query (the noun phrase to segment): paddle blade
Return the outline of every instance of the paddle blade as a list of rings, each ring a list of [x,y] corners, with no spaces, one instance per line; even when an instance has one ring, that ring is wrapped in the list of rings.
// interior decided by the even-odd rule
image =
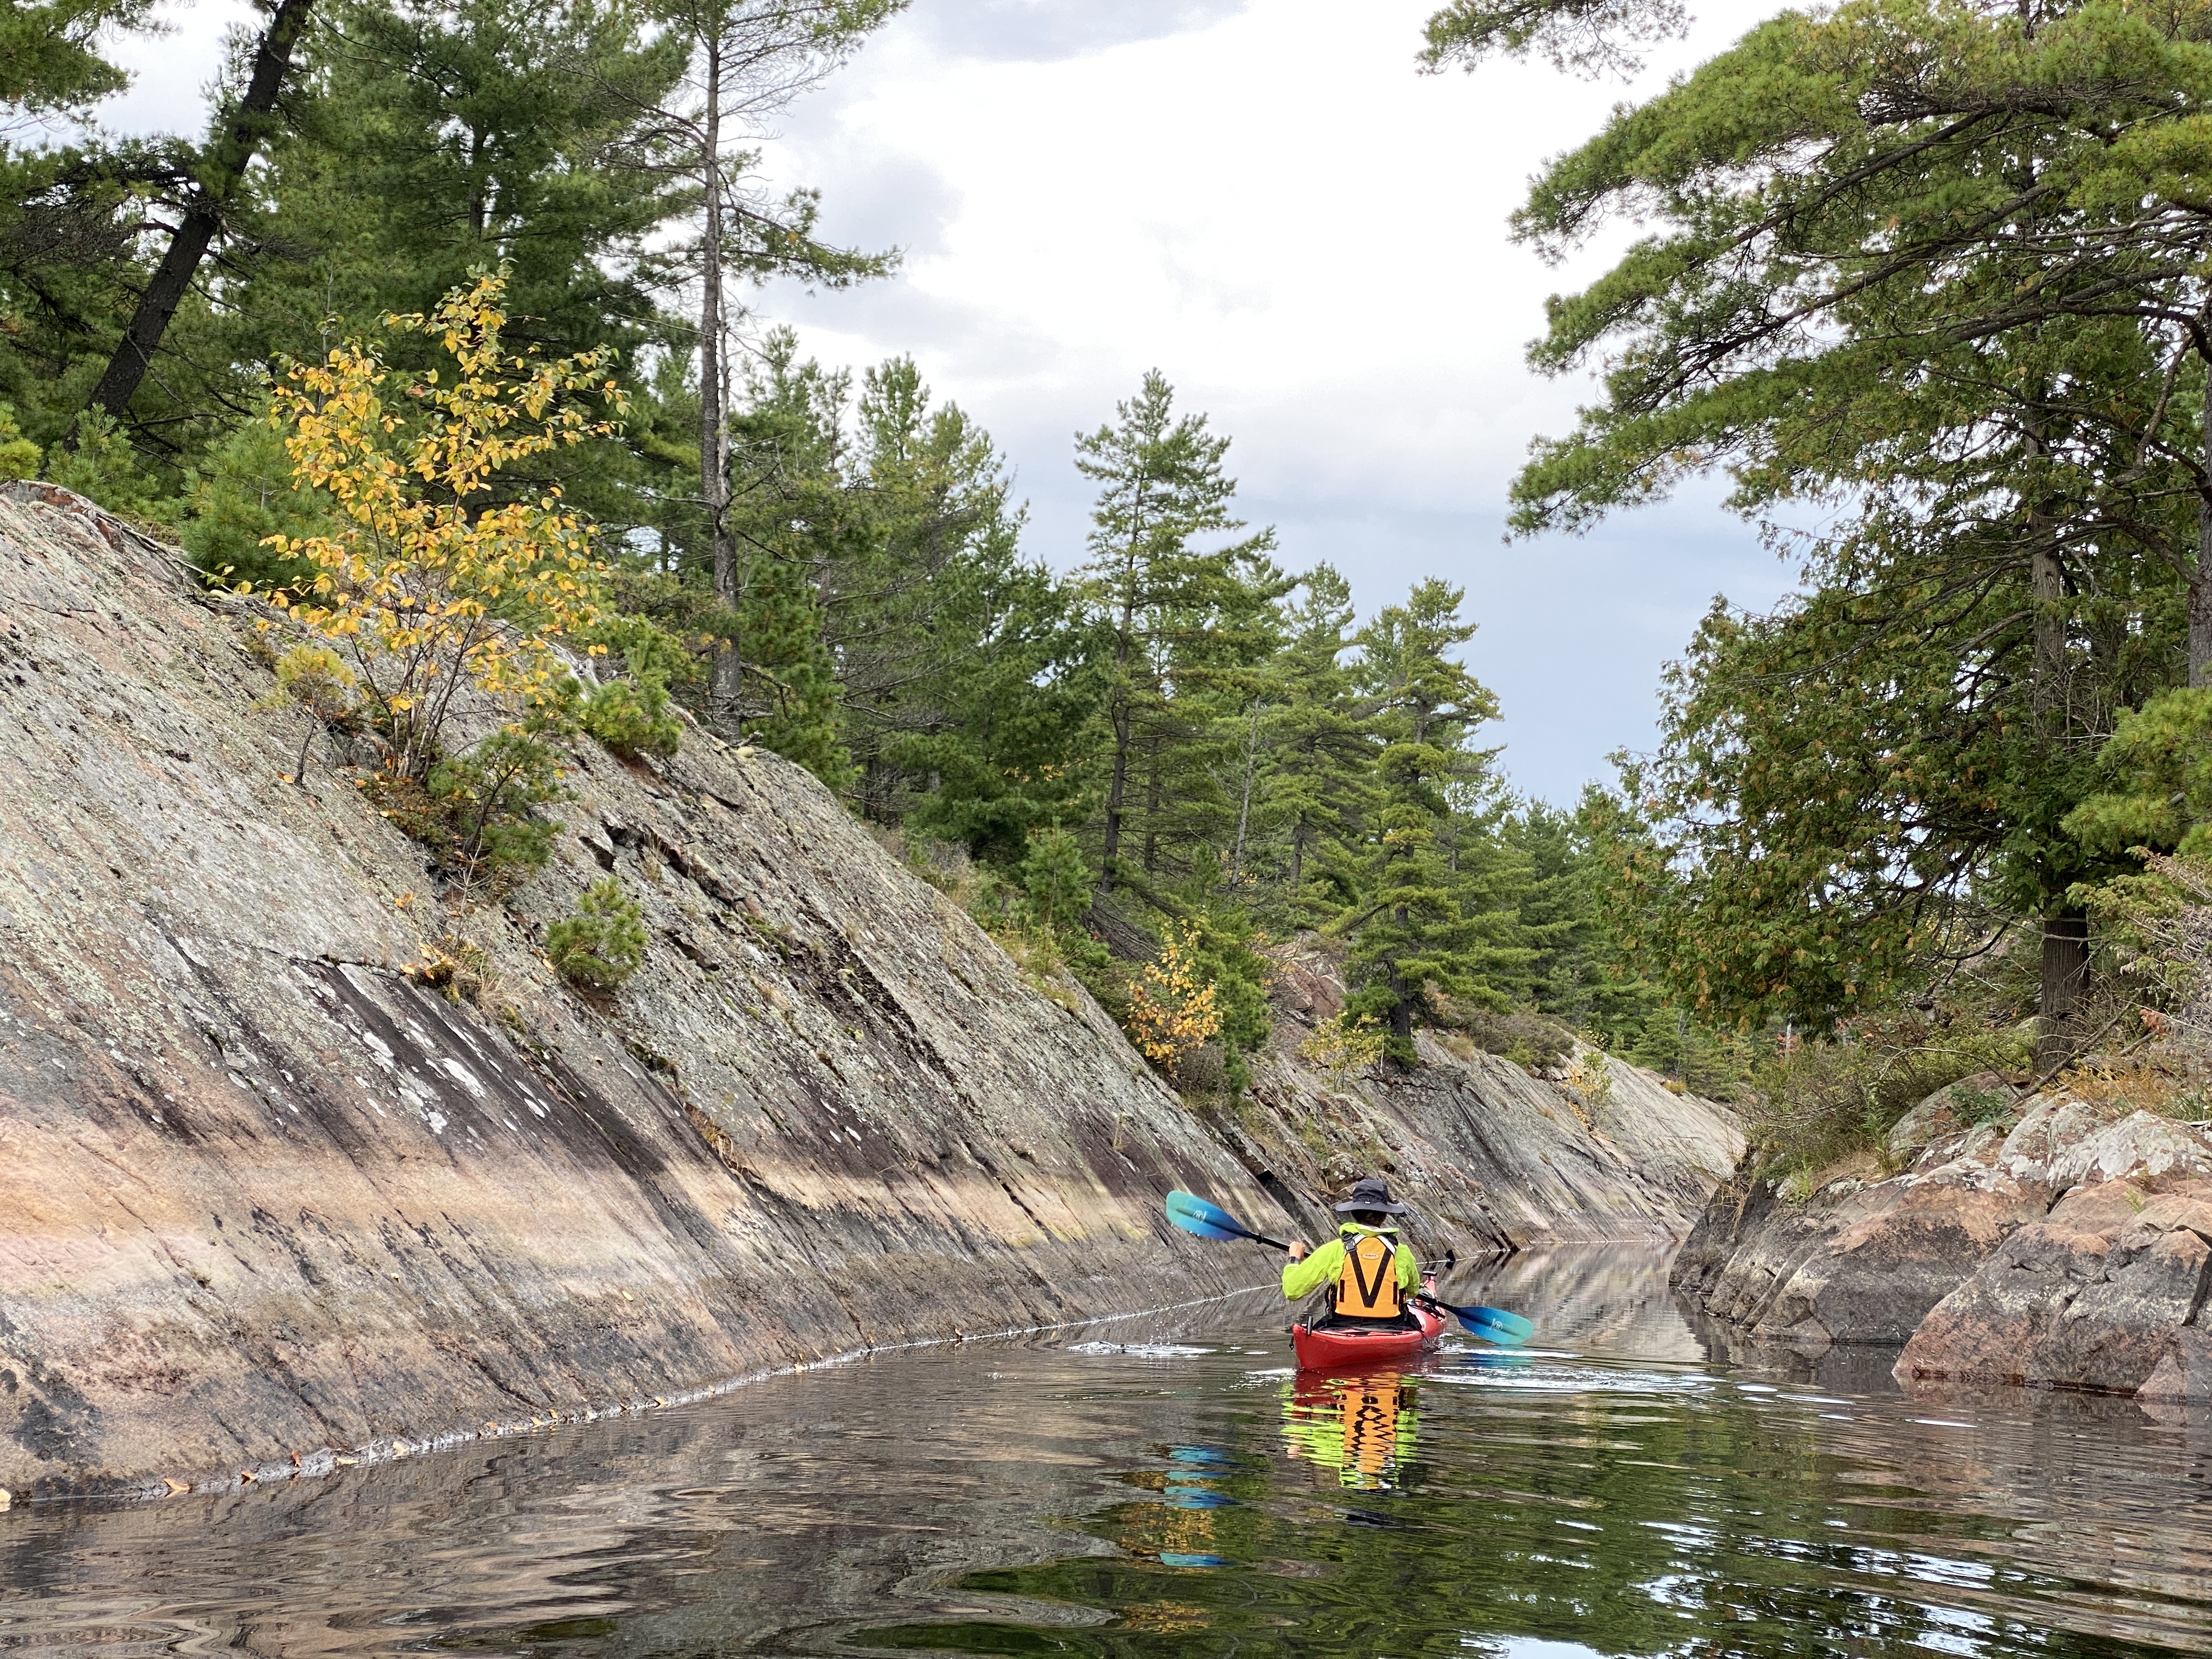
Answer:
[[[1507,1310],[1485,1307],[1477,1307],[1470,1310],[1486,1323],[1510,1333],[1519,1343],[1525,1343],[1534,1336],[1536,1328],[1534,1323],[1524,1316]]]
[[[1521,1316],[1498,1310],[1475,1306],[1449,1308],[1468,1333],[1500,1346],[1524,1346],[1534,1334],[1534,1324]]]
[[[1231,1213],[1191,1194],[1178,1189],[1169,1193],[1164,1202],[1170,1217],[1183,1216],[1221,1228],[1230,1229],[1233,1236],[1245,1236],[1249,1231]]]
[[[1175,1227],[1200,1237],[1219,1241],[1237,1241],[1244,1236],[1239,1231],[1224,1227],[1194,1215],[1170,1209],[1167,1218]]]

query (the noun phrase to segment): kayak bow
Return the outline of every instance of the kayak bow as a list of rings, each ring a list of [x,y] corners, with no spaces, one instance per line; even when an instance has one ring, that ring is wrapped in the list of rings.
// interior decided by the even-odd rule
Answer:
[[[1419,1328],[1410,1331],[1324,1328],[1316,1330],[1302,1323],[1292,1327],[1293,1346],[1300,1369],[1323,1370],[1352,1370],[1407,1361],[1442,1336],[1445,1322],[1441,1316],[1417,1303],[1410,1304]]]

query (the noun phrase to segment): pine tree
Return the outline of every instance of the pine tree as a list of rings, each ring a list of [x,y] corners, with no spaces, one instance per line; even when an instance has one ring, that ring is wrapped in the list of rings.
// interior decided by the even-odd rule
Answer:
[[[808,769],[841,793],[849,787],[853,767],[844,738],[836,667],[826,641],[819,573],[841,544],[858,533],[859,509],[844,491],[841,419],[849,392],[848,378],[796,360],[796,340],[787,331],[773,336],[729,422],[732,497],[727,519],[743,556],[736,594],[737,654],[744,675],[733,696],[726,687],[716,687],[717,708],[741,731]]]
[[[1350,585],[1333,567],[1322,563],[1303,577],[1304,599],[1285,614],[1285,646],[1271,666],[1269,690],[1277,701],[1262,720],[1267,757],[1262,781],[1262,817],[1284,842],[1279,896],[1269,908],[1293,926],[1316,926],[1352,901],[1352,853],[1364,823],[1376,805],[1374,771],[1382,744],[1370,720],[1360,709],[1347,654],[1355,647]]]
[[[1385,744],[1376,763],[1382,802],[1360,865],[1358,905],[1339,916],[1330,931],[1350,937],[1348,1018],[1373,1015],[1386,1024],[1393,1058],[1411,1065],[1414,1014],[1430,987],[1475,996],[1490,992],[1477,975],[1486,956],[1486,921],[1465,903],[1468,885],[1454,869],[1442,836],[1454,813],[1453,791],[1480,781],[1491,755],[1468,747],[1473,729],[1497,714],[1496,699],[1449,653],[1472,638],[1476,628],[1459,619],[1463,592],[1432,578],[1416,586],[1405,604],[1386,609],[1359,633],[1361,689],[1375,699]]]
[[[1100,718],[1105,750],[1100,892],[1133,883],[1144,887],[1187,872],[1194,848],[1222,829],[1233,812],[1222,781],[1228,745],[1218,723],[1226,711],[1243,709],[1256,668],[1276,646],[1274,602],[1291,586],[1271,561],[1272,531],[1206,545],[1200,538],[1233,536],[1246,526],[1229,511],[1235,484],[1222,468],[1230,440],[1209,434],[1204,416],[1175,416],[1172,387],[1153,370],[1133,398],[1117,405],[1117,421],[1078,440],[1078,470],[1100,484],[1086,563],[1074,574],[1079,592],[1099,625],[1106,654]]]

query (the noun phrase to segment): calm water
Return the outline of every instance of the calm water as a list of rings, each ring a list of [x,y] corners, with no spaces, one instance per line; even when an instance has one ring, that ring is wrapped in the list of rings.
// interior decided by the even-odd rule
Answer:
[[[132,1656],[168,1653],[697,1656],[719,1655],[1478,1656],[1905,1654],[2107,1656],[2212,1650],[2212,1417],[2161,1424],[2126,1402],[2012,1395],[1906,1399],[1886,1381],[1887,1355],[1826,1365],[1708,1347],[1668,1304],[1656,1260],[1587,1249],[1462,1277],[1452,1288],[1539,1318],[1543,1349],[1509,1358],[1465,1342],[1407,1375],[1327,1380],[1293,1375],[1279,1306],[1261,1298],[1021,1341],[905,1352],[765,1382],[702,1406],[450,1451],[277,1488],[125,1507],[45,1503],[0,1515],[0,1652]]]

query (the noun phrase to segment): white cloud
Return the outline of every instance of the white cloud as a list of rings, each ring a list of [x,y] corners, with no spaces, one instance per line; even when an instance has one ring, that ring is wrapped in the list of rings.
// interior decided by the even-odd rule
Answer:
[[[169,0],[155,9],[157,32],[125,35],[110,41],[106,55],[132,77],[127,89],[104,102],[98,112],[101,124],[113,131],[133,134],[179,133],[198,136],[206,130],[209,94],[222,68],[226,30],[254,27],[262,20],[247,0]]]
[[[947,181],[927,197],[938,213],[892,290],[766,299],[769,313],[798,319],[810,350],[846,363],[910,351],[938,388],[975,412],[1013,455],[1036,507],[1036,546],[1060,565],[1079,557],[1086,498],[1068,460],[1072,432],[1097,425],[1155,365],[1230,434],[1248,512],[1279,526],[1286,563],[1338,562],[1370,610],[1431,572],[1469,586],[1468,612],[1484,624],[1469,659],[1504,700],[1510,768],[1523,787],[1565,800],[1615,746],[1649,742],[1656,678],[1717,590],[1762,604],[1785,588],[1787,572],[1703,489],[1671,506],[1625,516],[1588,539],[1500,545],[1506,487],[1534,435],[1569,427],[1588,381],[1540,380],[1522,359],[1548,294],[1586,282],[1627,239],[1619,232],[1560,271],[1510,241],[1505,222],[1543,161],[1593,134],[1624,90],[1568,80],[1541,66],[1492,65],[1474,75],[1419,76],[1413,59],[1431,0],[1268,0],[1192,17],[1185,27],[1052,56],[974,50],[975,33],[1006,9],[923,0],[791,120],[776,165],[823,188],[831,234],[861,243],[892,241],[856,198],[872,168]],[[1764,10],[1737,1],[1674,55],[1685,64],[1724,44]],[[1634,92],[1662,85],[1662,64]]]
[[[1667,72],[1717,50],[1770,8],[1756,0],[1709,6],[1697,33],[1632,89],[1571,81],[1540,66],[1491,65],[1475,75],[1419,76],[1413,58],[1431,0],[921,0],[790,115],[768,162],[780,181],[822,185],[828,234],[854,245],[908,250],[899,277],[845,293],[769,292],[764,313],[797,322],[809,351],[848,365],[910,352],[939,392],[967,405],[1006,447],[1035,505],[1035,547],[1061,566],[1079,556],[1087,496],[1069,461],[1073,433],[1097,426],[1155,365],[1235,443],[1247,511],[1279,527],[1285,563],[1338,562],[1370,611],[1431,572],[1469,587],[1468,612],[1483,625],[1469,659],[1504,699],[1509,768],[1523,787],[1567,800],[1613,747],[1649,742],[1656,678],[1715,592],[1762,605],[1786,588],[1788,572],[1703,489],[1669,506],[1622,516],[1588,538],[1500,545],[1506,488],[1533,435],[1568,428],[1588,381],[1540,380],[1522,360],[1548,294],[1585,283],[1628,238],[1623,230],[1558,271],[1509,240],[1505,222],[1542,162],[1593,134],[1617,100],[1656,89]],[[112,118],[135,129],[199,130],[223,24],[252,16],[241,0],[180,8],[177,35],[125,48],[140,76]]]

